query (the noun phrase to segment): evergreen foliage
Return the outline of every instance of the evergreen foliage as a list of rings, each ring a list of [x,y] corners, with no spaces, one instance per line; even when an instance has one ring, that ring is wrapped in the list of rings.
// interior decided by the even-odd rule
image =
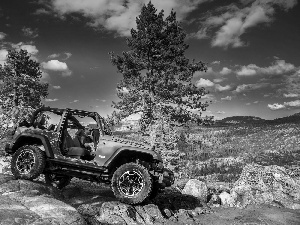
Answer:
[[[131,37],[127,39],[127,44],[129,51],[123,52],[121,56],[110,52],[112,62],[117,68],[118,72],[122,74],[123,78],[117,86],[119,102],[113,102],[113,106],[121,113],[123,117],[136,113],[141,113],[140,126],[142,132],[147,134],[153,136],[152,144],[166,147],[172,142],[171,149],[178,137],[175,126],[193,122],[202,123],[201,111],[204,111],[208,105],[208,102],[202,102],[201,97],[207,94],[206,89],[195,86],[192,79],[195,71],[207,71],[206,64],[200,61],[190,60],[184,55],[189,46],[185,42],[186,34],[176,19],[176,14],[173,10],[164,20],[164,11],[158,13],[153,4],[150,2],[143,6],[140,15],[136,18],[137,28],[131,30]],[[174,134],[176,136],[167,138],[170,134]]]
[[[42,105],[41,100],[48,95],[48,84],[40,82],[42,74],[39,63],[32,59],[27,51],[22,49],[20,50],[10,50],[8,53],[6,63],[2,66],[0,64],[0,100],[1,106],[0,110],[1,118],[1,124],[2,128],[9,123],[16,125],[23,120],[35,109]]]

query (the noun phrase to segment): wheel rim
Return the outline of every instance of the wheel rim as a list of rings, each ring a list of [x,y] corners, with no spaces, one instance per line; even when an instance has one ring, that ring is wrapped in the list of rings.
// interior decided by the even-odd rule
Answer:
[[[35,164],[35,158],[33,152],[30,150],[25,150],[21,152],[21,153],[18,157],[16,161],[16,167],[18,171],[22,174],[26,174],[30,172],[34,166]]]
[[[128,197],[133,197],[140,193],[142,190],[144,186],[144,181],[143,177],[141,173],[137,171],[127,171],[120,176],[118,185],[120,192],[124,195]]]

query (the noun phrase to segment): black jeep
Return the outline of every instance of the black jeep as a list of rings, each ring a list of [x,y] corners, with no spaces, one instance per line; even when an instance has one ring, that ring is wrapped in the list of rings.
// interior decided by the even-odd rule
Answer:
[[[11,169],[14,176],[18,179],[25,179],[32,180],[44,174],[46,183],[54,185],[58,188],[62,188],[69,184],[72,178],[75,177],[95,182],[99,182],[110,183],[115,196],[122,202],[130,204],[135,204],[140,203],[147,199],[155,197],[158,191],[174,184],[174,176],[172,172],[164,167],[160,154],[150,146],[137,142],[112,136],[112,135],[104,120],[98,113],[71,109],[61,109],[44,107],[37,110],[33,113],[31,121],[20,124],[13,135],[13,142],[7,145],[5,149],[6,153],[12,154]]]

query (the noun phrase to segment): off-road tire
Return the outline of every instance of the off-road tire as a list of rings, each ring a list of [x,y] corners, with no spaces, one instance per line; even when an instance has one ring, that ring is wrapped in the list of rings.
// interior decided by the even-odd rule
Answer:
[[[12,173],[16,179],[19,179],[32,180],[38,177],[44,170],[46,162],[46,158],[45,153],[41,149],[34,145],[26,145],[21,147],[13,154],[11,162],[11,169]]]
[[[145,167],[139,164],[135,163],[127,163],[120,166],[113,174],[111,186],[115,196],[118,200],[124,203],[133,205],[138,204],[142,202],[148,198],[152,190],[152,180],[151,176],[148,171]],[[138,187],[137,188],[136,193],[130,194],[133,189],[135,188],[134,185]],[[126,177],[129,184],[129,190],[126,190]],[[132,185],[128,180],[131,175],[132,181],[136,184]]]
[[[70,182],[72,178],[72,177],[65,175],[60,175],[49,173],[45,173],[45,180],[46,184],[48,184],[55,187],[59,189],[61,189],[67,186]]]

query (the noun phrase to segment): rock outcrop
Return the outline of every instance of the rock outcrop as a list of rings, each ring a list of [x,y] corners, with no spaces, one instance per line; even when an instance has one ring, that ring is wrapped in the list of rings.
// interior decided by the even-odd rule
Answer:
[[[256,164],[249,164],[244,167],[239,179],[235,182],[231,191],[231,197],[235,199],[236,206],[241,207],[246,207],[247,205],[256,204],[256,205],[263,204],[270,204],[279,206],[291,209],[300,209],[300,181],[294,177],[292,172],[288,170],[283,167],[273,165],[271,166],[263,166]]]
[[[63,197],[59,191],[55,188],[41,183],[22,180],[15,180],[12,175],[0,174],[0,225],[20,224],[45,225],[49,224],[83,225],[87,223],[74,207],[66,204],[62,201]]]

